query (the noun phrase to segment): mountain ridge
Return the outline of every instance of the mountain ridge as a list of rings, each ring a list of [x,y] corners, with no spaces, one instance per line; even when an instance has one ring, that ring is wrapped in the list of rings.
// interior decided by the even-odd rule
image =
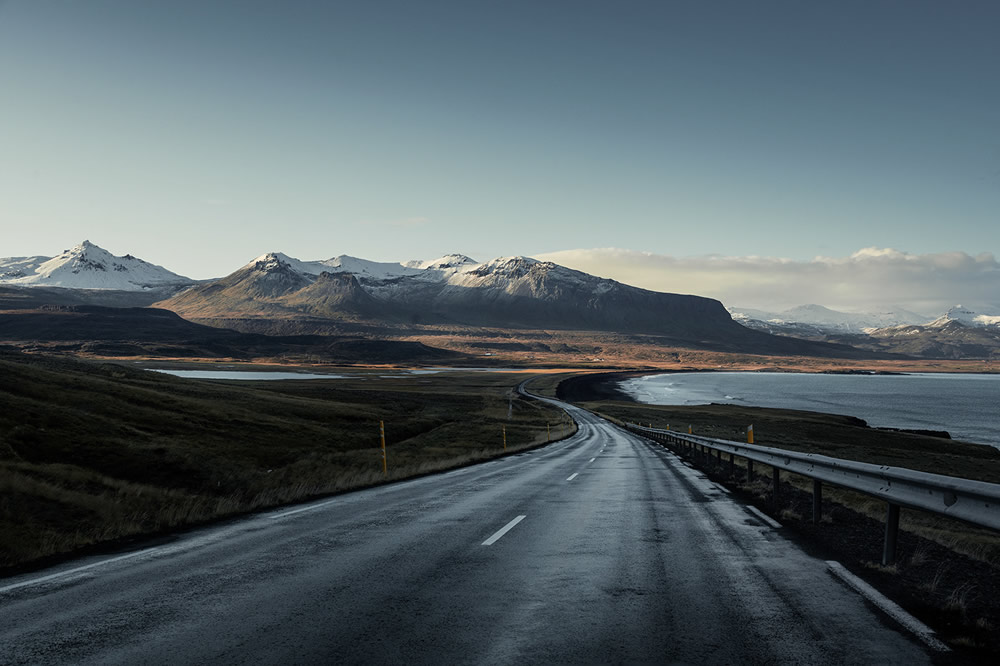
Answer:
[[[258,311],[275,315],[319,315],[341,318],[350,313],[396,321],[506,325],[535,325],[543,318],[547,325],[560,328],[600,322],[599,312],[609,310],[609,301],[628,293],[633,301],[686,302],[685,314],[696,311],[718,322],[733,323],[721,304],[713,299],[648,291],[524,256],[499,258],[478,264],[461,255],[460,261],[432,261],[420,269],[341,257],[321,262],[306,262],[274,252],[265,254],[226,277],[194,286],[156,305],[194,319],[230,316],[236,312]],[[328,304],[335,286],[337,311],[317,307],[320,292]],[[643,320],[642,311],[614,313],[622,322]],[[349,275],[350,279],[333,277]]]
[[[754,350],[777,353],[830,355],[858,353],[845,346],[826,345],[775,337],[737,324],[718,300],[698,296],[655,292],[524,256],[500,257],[480,264],[463,255],[449,255],[433,261],[386,264],[343,256],[320,262],[305,262],[274,251],[257,258],[226,277],[193,286],[173,297],[153,304],[197,322],[255,332],[299,330],[313,332],[340,330],[345,326],[362,326],[381,331],[380,335],[415,334],[416,330],[451,328],[586,331],[656,336],[669,343],[739,351]]]

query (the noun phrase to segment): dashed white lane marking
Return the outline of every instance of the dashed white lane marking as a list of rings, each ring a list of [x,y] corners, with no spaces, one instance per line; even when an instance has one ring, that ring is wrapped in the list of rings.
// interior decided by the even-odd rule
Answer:
[[[777,529],[783,527],[780,523],[765,514],[761,511],[755,507],[751,506],[747,506],[746,509],[752,513],[764,522],[774,528]]]
[[[566,480],[567,481],[571,481],[576,477],[578,476],[578,473],[573,473],[573,474],[569,476]]]
[[[950,648],[934,636],[934,631],[914,617],[859,578],[845,569],[838,561],[826,561],[829,571],[870,602],[888,615],[932,649],[941,652],[949,652]]]
[[[527,516],[523,515],[519,515],[503,527],[481,544],[484,546],[489,546],[497,541]]]
[[[595,458],[592,458],[588,461],[590,462],[594,462],[596,460],[596,456]]]

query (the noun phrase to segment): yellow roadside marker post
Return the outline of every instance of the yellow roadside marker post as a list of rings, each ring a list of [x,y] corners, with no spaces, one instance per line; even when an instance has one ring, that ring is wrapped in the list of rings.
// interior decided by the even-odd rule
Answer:
[[[688,434],[693,434],[693,427],[690,423],[688,429]]]
[[[754,437],[753,426],[752,424],[747,427],[747,443],[752,444],[754,443]]]
[[[380,421],[381,454],[382,456],[383,468],[384,476],[387,476],[387,466],[386,447],[385,436],[384,421]]]
[[[503,450],[506,451],[506,438],[505,425],[502,425],[503,446]]]

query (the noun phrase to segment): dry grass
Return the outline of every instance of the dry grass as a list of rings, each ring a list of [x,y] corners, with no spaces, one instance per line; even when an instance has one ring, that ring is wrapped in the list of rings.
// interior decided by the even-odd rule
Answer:
[[[878,562],[870,561],[866,561],[862,563],[865,568],[887,574],[894,575],[899,573],[898,565],[895,564],[891,565],[884,565]]]
[[[504,454],[502,430],[507,430],[507,453],[528,448],[576,431],[566,414],[541,402],[519,398],[511,391],[524,377],[499,373],[460,373],[384,379],[367,372],[351,380],[272,382],[216,382],[184,380],[122,366],[0,354],[0,533],[0,568],[112,540],[163,531],[248,511],[464,465]],[[388,475],[383,475],[378,422],[386,427]]]
[[[802,514],[795,510],[789,507],[784,507],[780,512],[780,517],[785,520],[796,521],[802,520]]]
[[[969,582],[966,582],[961,584],[950,593],[945,603],[945,608],[960,613],[964,619],[967,613],[969,596],[975,592],[975,585]]]
[[[913,567],[919,567],[931,560],[926,548],[921,546],[914,550],[914,551],[909,559],[909,565]]]

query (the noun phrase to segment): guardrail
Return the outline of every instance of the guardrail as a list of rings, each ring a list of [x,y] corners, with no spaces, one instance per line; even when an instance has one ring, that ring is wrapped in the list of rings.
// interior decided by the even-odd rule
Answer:
[[[895,562],[900,507],[906,507],[958,519],[978,526],[1000,530],[1000,484],[996,484],[910,470],[755,445],[627,424],[630,431],[666,445],[679,453],[689,455],[708,463],[714,451],[717,463],[722,464],[722,454],[728,454],[731,475],[736,476],[735,461],[737,456],[747,460],[747,480],[754,479],[754,462],[770,465],[772,472],[773,497],[776,502],[780,489],[778,470],[785,470],[813,480],[813,521],[818,522],[821,516],[823,483],[850,489],[882,499],[887,503],[886,526],[882,563],[887,566]]]

